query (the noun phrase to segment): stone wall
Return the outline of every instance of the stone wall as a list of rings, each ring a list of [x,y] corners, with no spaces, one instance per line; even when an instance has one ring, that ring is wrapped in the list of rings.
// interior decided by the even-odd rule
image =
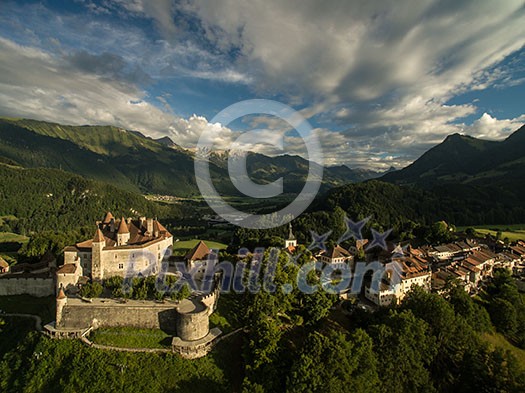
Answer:
[[[8,277],[0,277],[0,296],[17,295],[27,294],[38,297],[44,297],[52,295],[55,295],[55,286],[53,278],[49,277],[31,277],[31,275],[27,275],[26,277],[17,277],[12,275]]]
[[[67,305],[63,309],[61,322],[59,328],[83,328],[91,326],[93,323],[97,327],[131,327],[161,329],[167,331],[174,331],[176,324],[176,317],[177,313],[173,304],[162,304],[151,301],[130,301],[126,304],[120,304],[113,300],[108,300],[104,304],[98,299],[94,300],[93,304],[83,302],[78,299],[68,299]]]

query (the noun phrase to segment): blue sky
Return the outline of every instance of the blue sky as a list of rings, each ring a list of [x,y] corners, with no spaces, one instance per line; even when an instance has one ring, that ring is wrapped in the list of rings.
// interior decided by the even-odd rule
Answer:
[[[395,1],[395,8],[382,1],[318,1],[228,0],[213,2],[201,0],[85,0],[2,1],[0,5],[0,115],[28,117],[71,124],[111,124],[157,137],[167,135],[186,148],[194,147],[202,130],[212,126],[209,121],[221,110],[237,101],[254,98],[274,99],[290,105],[310,121],[322,143],[326,164],[379,169],[405,166],[448,135],[457,132],[489,139],[502,139],[525,123],[525,9],[522,1]],[[285,152],[304,155],[304,146],[294,132],[275,118],[255,116],[232,125],[212,125],[221,129],[219,147],[225,149],[245,130],[256,126],[270,138],[285,134]],[[280,153],[270,146],[256,145],[246,147],[270,154]]]

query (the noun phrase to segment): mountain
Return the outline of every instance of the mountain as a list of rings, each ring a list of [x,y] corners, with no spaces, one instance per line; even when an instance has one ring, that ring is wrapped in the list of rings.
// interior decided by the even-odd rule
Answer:
[[[136,192],[180,196],[199,195],[194,175],[194,153],[184,149],[169,137],[165,137],[155,140],[136,131],[130,131],[111,126],[71,126],[27,119],[0,119],[0,161],[18,165],[29,168],[43,167],[60,169],[96,180],[103,181],[127,190]],[[285,192],[295,193],[301,190],[307,175],[309,162],[301,157],[287,155],[272,157],[251,153],[248,157],[248,172],[254,181],[260,183],[272,182],[280,177],[284,178]],[[229,178],[227,167],[227,155],[213,155],[210,160],[210,170],[211,176],[218,191],[226,195],[239,195]],[[366,174],[358,174],[347,167],[337,167],[325,168],[322,190],[365,178]]]
[[[310,162],[300,156],[287,154],[271,157],[262,154],[250,152],[247,156],[246,162],[247,166],[247,170],[253,180],[258,183],[270,183],[282,177],[284,185],[285,193],[295,193],[300,192],[308,175]],[[323,183],[321,187],[321,192],[343,184],[358,182],[380,176],[382,174],[377,172],[364,170],[355,170],[343,165],[323,168]],[[212,154],[211,161],[221,168],[227,169],[228,165],[228,153]],[[318,167],[318,163],[311,164]]]
[[[496,185],[505,189],[510,189],[514,192],[521,192],[525,191],[524,177],[525,173],[525,125],[503,141],[489,141],[457,134],[450,135],[440,144],[432,148],[406,168],[386,174],[380,179],[397,184],[411,184],[430,188],[438,185],[455,184],[478,186]]]
[[[514,179],[523,173],[525,158],[525,125],[502,142],[490,141],[457,134],[450,135],[441,143],[428,151],[407,167],[384,175],[382,180],[400,184],[415,184],[423,186],[430,186],[447,183],[469,183],[474,184],[485,183],[489,180],[498,180],[502,178]]]
[[[24,167],[32,168],[41,167],[62,169],[89,178],[102,181],[130,191],[182,196],[194,195],[198,192],[194,176],[193,154],[180,148],[174,149],[138,133],[111,126],[69,126],[27,119],[17,120],[0,119],[0,156],[5,160],[10,160]],[[213,178],[223,179],[227,177],[226,171],[211,164],[210,169]],[[216,185],[220,192],[230,193],[234,192],[233,187],[222,180]]]
[[[336,173],[346,178],[355,183],[377,178],[395,169],[392,167],[385,172],[381,172],[363,168],[350,168],[345,165],[339,166],[333,166],[328,168],[332,173]]]
[[[490,223],[517,223],[525,221],[525,180],[525,125],[502,141],[488,141],[458,134],[450,135],[440,144],[432,148],[406,168],[385,174],[380,180],[403,186],[415,186],[423,188],[439,198],[449,198],[453,200],[457,210],[462,209],[464,213],[457,213],[464,218],[460,222],[469,224]]]

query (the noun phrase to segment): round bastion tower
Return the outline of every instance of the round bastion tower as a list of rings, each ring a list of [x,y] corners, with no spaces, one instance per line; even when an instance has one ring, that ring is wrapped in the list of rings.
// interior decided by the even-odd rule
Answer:
[[[173,351],[180,354],[184,358],[192,359],[204,356],[210,351],[214,341],[222,332],[217,328],[209,329],[209,316],[213,310],[209,305],[202,301],[204,299],[183,299],[176,308],[177,314],[176,326],[177,336],[173,338],[172,345]]]
[[[177,313],[177,325],[176,325],[178,337],[185,341],[195,341],[204,338],[209,332],[209,327],[208,308],[202,302],[185,299],[176,307]]]

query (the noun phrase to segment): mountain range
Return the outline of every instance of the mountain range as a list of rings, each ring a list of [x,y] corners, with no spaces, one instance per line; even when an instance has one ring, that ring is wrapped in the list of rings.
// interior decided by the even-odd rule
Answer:
[[[525,125],[500,142],[479,139],[469,136],[454,134],[449,136],[440,144],[432,148],[406,168],[385,174],[380,180],[400,185],[408,185],[420,187],[433,192],[438,195],[479,201],[484,200],[488,203],[500,203],[509,208],[517,206],[525,208]]]
[[[15,119],[1,118],[0,123],[0,161],[6,162],[28,168],[35,168],[39,167],[60,169],[92,179],[106,182],[126,190],[149,194],[157,194],[179,196],[191,196],[199,194],[194,176],[194,152],[184,149],[168,137],[153,139],[135,131],[130,131],[111,126],[72,126],[27,119]],[[253,181],[260,183],[272,182],[280,177],[284,178],[285,193],[298,193],[302,188],[308,172],[309,162],[298,156],[285,155],[272,157],[250,152],[247,159],[248,172]],[[364,170],[354,170],[342,165],[324,169],[322,190],[348,183],[381,176],[382,173]],[[238,195],[238,192],[229,179],[227,168],[227,155],[214,155],[210,161],[210,173],[217,190],[226,195]]]

